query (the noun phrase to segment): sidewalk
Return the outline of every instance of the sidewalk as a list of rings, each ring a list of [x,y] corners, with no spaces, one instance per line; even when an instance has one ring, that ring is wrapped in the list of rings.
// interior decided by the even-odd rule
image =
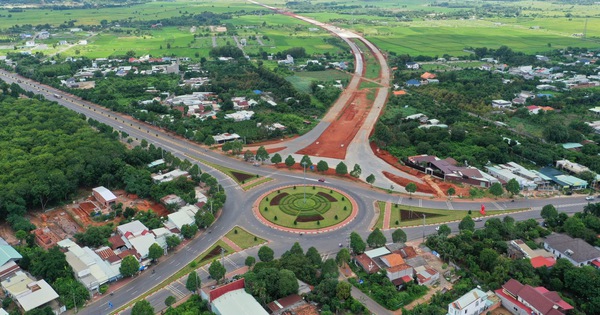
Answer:
[[[382,230],[388,230],[390,227],[391,213],[392,207],[391,202],[386,202],[385,206],[383,223]]]

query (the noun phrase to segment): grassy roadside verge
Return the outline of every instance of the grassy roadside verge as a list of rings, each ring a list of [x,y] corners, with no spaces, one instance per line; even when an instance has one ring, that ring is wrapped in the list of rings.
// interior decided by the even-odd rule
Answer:
[[[251,182],[246,185],[242,185],[242,189],[245,191],[247,191],[262,184],[270,181],[273,180],[272,178],[268,177],[263,177]]]
[[[220,256],[209,258],[205,257],[218,246],[225,249],[227,253],[227,255],[235,253],[233,249],[223,241],[220,240],[216,242],[205,251],[198,255],[194,260],[172,275],[160,283],[133,300],[119,308],[110,313],[113,314],[117,314],[133,305],[137,302],[164,288],[167,285],[197,269],[211,262],[216,259],[220,258]]]
[[[382,229],[383,229],[383,223],[385,212],[385,208],[386,202],[382,201],[377,201],[377,203],[376,204],[379,210],[379,213],[378,218],[375,224],[372,228],[373,229],[377,228]]]
[[[423,216],[425,216],[425,224],[440,224],[449,222],[462,220],[465,216],[469,215],[469,210],[453,210],[439,209],[423,208],[414,206],[398,205],[392,205],[390,221],[390,228],[404,227],[424,224],[423,223]],[[519,209],[496,210],[486,210],[486,217],[502,214],[506,214],[526,210],[525,208],[517,208]],[[472,210],[470,214],[472,218],[484,217],[476,210]],[[385,202],[379,200],[377,204],[384,204],[379,207],[385,207]]]
[[[226,237],[240,247],[240,248],[245,249],[266,243],[267,241],[249,232],[238,226],[235,226],[232,230],[228,232],[225,236]]]
[[[253,174],[246,172],[230,168],[213,163],[207,161],[199,158],[186,155],[186,156],[215,169],[223,173],[240,185],[244,184],[246,181],[255,179],[262,177],[257,174]],[[253,187],[251,184],[249,187]]]

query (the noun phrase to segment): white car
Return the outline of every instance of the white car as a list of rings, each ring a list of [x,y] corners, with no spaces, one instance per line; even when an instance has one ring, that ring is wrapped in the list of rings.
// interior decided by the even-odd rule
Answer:
[[[482,221],[482,218],[480,217],[478,217],[473,220],[474,222],[478,222]]]
[[[593,197],[595,196],[588,196],[584,199],[588,201],[596,199]]]
[[[437,231],[439,231],[440,227],[441,226],[438,226],[434,229]]]

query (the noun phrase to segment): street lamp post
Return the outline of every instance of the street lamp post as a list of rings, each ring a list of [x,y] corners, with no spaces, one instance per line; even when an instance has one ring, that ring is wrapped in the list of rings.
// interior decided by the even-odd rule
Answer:
[[[427,215],[423,214],[423,241],[424,243],[425,235],[425,226],[426,216]]]
[[[303,165],[303,169],[304,177],[303,182],[304,180],[304,197],[303,201],[305,205],[306,201],[306,163],[307,165],[306,161],[303,161],[301,164]]]

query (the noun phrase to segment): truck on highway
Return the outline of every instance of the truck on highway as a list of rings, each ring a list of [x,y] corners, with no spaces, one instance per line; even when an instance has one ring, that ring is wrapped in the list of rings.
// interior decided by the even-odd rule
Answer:
[[[56,94],[52,94],[55,96],[53,97],[60,98],[60,95]]]

